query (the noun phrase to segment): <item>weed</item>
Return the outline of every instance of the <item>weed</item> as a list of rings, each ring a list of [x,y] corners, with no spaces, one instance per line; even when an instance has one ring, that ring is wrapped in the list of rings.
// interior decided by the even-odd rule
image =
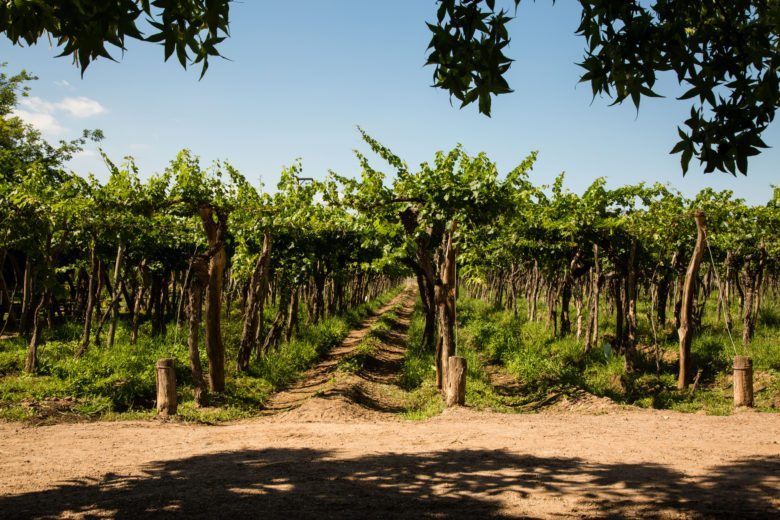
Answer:
[[[0,341],[0,418],[11,420],[25,420],[37,416],[35,407],[18,405],[23,401],[33,403],[53,399],[73,398],[69,413],[87,419],[136,419],[154,416],[153,408],[156,396],[155,360],[169,356],[176,360],[177,389],[180,401],[179,416],[185,420],[210,423],[247,417],[258,414],[272,392],[282,389],[294,382],[300,373],[343,339],[352,328],[369,314],[388,302],[399,292],[399,288],[341,315],[327,318],[316,324],[304,325],[291,341],[251,363],[248,373],[240,375],[227,373],[225,393],[211,399],[217,406],[202,409],[195,406],[185,333],[170,323],[166,335],[154,338],[141,334],[136,345],[130,345],[128,324],[120,321],[114,347],[109,349],[92,345],[80,359],[73,356],[78,349],[80,332],[71,322],[47,332],[40,350],[40,369],[36,375],[21,373],[26,347],[22,338],[16,338]],[[226,348],[226,360],[235,358],[241,331],[241,320],[238,314],[235,319],[223,321],[223,335]],[[201,364],[208,367],[205,349],[201,348]]]
[[[376,353],[380,346],[380,342],[373,336],[367,335],[355,348],[349,355],[340,360],[337,366],[339,370],[349,373],[356,373],[362,370],[365,366],[368,359]]]

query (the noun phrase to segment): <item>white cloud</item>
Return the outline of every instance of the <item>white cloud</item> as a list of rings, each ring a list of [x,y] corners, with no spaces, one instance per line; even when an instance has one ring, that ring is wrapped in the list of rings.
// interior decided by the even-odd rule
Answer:
[[[75,118],[88,118],[105,113],[106,109],[97,101],[84,96],[74,97],[67,97],[58,102],[51,102],[36,96],[23,97],[19,102],[19,108],[15,109],[14,114],[44,133],[57,136],[63,134],[67,129],[60,124],[57,118],[58,113],[64,113]]]
[[[50,114],[54,112],[56,108],[56,105],[36,96],[31,96],[20,99],[19,105],[34,112],[41,113],[46,113]]]
[[[82,96],[77,97],[69,97],[65,98],[55,106],[60,110],[70,113],[73,117],[83,118],[92,117],[106,112],[106,110],[98,101]]]
[[[54,84],[59,87],[66,88],[70,88],[71,86],[70,82],[69,82],[66,80],[63,80],[59,81],[54,81]]]
[[[97,156],[97,153],[93,150],[87,149],[83,149],[73,154],[73,159],[77,159],[95,157]]]
[[[60,135],[64,133],[65,128],[61,126],[55,117],[49,113],[32,111],[21,109],[15,109],[12,114],[33,126],[41,132],[53,135]]]

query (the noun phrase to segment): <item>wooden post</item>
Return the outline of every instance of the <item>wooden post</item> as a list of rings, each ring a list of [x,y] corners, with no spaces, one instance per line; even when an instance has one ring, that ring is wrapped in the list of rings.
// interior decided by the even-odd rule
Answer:
[[[447,382],[446,403],[448,407],[465,404],[466,372],[467,366],[465,357],[455,356],[449,356],[447,364]]]
[[[158,414],[164,416],[175,415],[177,411],[176,380],[175,379],[175,360],[170,358],[159,359],[156,363],[157,385],[157,410]]]
[[[689,395],[692,397],[695,393],[698,387],[703,371],[702,369],[698,369],[691,388],[690,391]]]
[[[745,406],[749,407],[753,407],[753,377],[752,358],[745,356],[735,356],[733,368],[733,380],[734,402],[735,407]]]

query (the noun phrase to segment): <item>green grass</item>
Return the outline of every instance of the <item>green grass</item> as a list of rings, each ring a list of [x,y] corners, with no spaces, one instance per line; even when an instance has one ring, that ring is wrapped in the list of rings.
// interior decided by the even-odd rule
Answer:
[[[405,417],[414,420],[422,420],[441,413],[444,408],[444,402],[435,382],[435,366],[434,353],[423,345],[422,340],[424,321],[419,308],[416,308],[410,324],[406,352],[401,375],[401,386],[408,392]],[[501,411],[508,411],[490,384],[489,378],[485,372],[479,354],[473,347],[469,346],[472,341],[470,331],[462,331],[459,340],[460,347],[456,354],[466,358],[467,366],[466,405],[478,409],[489,409]],[[469,309],[465,309],[461,316],[469,317]]]
[[[339,370],[349,373],[355,373],[359,372],[364,368],[367,361],[376,353],[380,346],[380,342],[376,337],[369,334],[364,337],[351,353],[340,360],[337,366]]]
[[[425,348],[422,342],[422,338],[424,326],[424,320],[417,308],[409,324],[406,350],[400,376],[400,384],[403,389],[410,391],[419,387],[427,380],[435,379],[435,365],[434,354],[430,350]]]
[[[692,353],[694,366],[702,371],[700,384],[695,393],[677,391],[676,335],[670,330],[659,332],[660,356],[657,370],[655,354],[651,348],[641,349],[635,371],[627,374],[623,357],[610,352],[603,342],[586,355],[582,345],[574,337],[554,338],[544,322],[527,322],[521,312],[517,318],[511,312],[493,307],[481,301],[465,298],[458,301],[460,346],[459,353],[467,357],[469,364],[467,403],[497,410],[541,398],[551,392],[563,392],[578,388],[620,403],[656,408],[721,415],[732,413],[730,375],[734,350],[722,323],[718,323],[713,311],[705,315],[701,331],[693,338]],[[780,313],[777,304],[766,302],[761,313],[756,333],[748,352],[753,358],[757,381],[761,381],[755,398],[757,410],[776,411],[780,404]],[[487,389],[484,376],[477,368],[480,361],[498,364],[515,378],[520,388],[518,398],[512,401]],[[607,341],[614,325],[603,308],[599,329]],[[640,317],[640,344],[651,343],[650,326]],[[741,341],[740,324],[735,322],[734,340]],[[546,316],[543,307],[539,311],[541,316]],[[736,350],[743,353],[739,342]]]
[[[5,406],[0,406],[0,420],[13,421],[27,421],[33,419],[35,416],[35,409],[21,404],[12,403]]]
[[[111,350],[91,346],[80,360],[73,357],[78,348],[79,328],[70,323],[47,333],[39,354],[40,370],[34,375],[22,373],[26,345],[20,337],[0,342],[0,418],[5,420],[56,419],[63,416],[60,410],[53,414],[46,406],[48,402],[74,398],[65,414],[76,419],[143,419],[155,416],[153,408],[156,395],[155,360],[169,356],[175,359],[180,418],[184,420],[211,423],[249,417],[259,414],[271,394],[288,386],[307,368],[334,346],[339,344],[352,328],[372,312],[388,302],[399,292],[400,288],[338,316],[327,318],[314,325],[304,325],[292,339],[261,359],[253,361],[247,374],[237,375],[233,369],[241,328],[240,316],[235,313],[233,319],[223,321],[223,336],[226,349],[226,387],[223,395],[213,396],[211,408],[196,408],[193,399],[193,390],[186,344],[186,331],[169,324],[166,335],[158,338],[149,337],[146,323],[142,328],[137,345],[129,345],[129,332],[124,324],[120,324],[115,345]],[[205,349],[201,343],[201,362],[204,368],[208,366]]]
[[[406,392],[403,417],[412,420],[422,420],[439,414],[444,408],[444,404],[435,383],[435,367],[434,354],[423,345],[422,338],[424,327],[424,321],[418,306],[412,316],[409,327],[405,354],[400,376],[400,386]]]
[[[255,416],[272,393],[290,385],[305,370],[341,341],[353,327],[397,294],[398,289],[345,314],[302,327],[292,340],[261,359],[253,361],[247,374],[238,376],[232,371],[241,327],[239,312],[223,322],[227,368],[226,391],[207,408],[197,408],[193,401],[184,329],[177,331],[171,324],[165,337],[150,339],[145,323],[137,346],[128,345],[128,328],[120,326],[115,347],[111,351],[92,347],[80,360],[73,360],[80,333],[78,324],[67,324],[48,333],[40,354],[40,370],[35,376],[22,373],[26,346],[20,337],[0,342],[0,419],[17,421],[34,420],[61,420],[58,401],[73,398],[65,413],[77,419],[146,419],[154,417],[155,381],[154,362],[160,357],[175,357],[181,420],[214,423]],[[458,354],[467,358],[467,406],[503,412],[519,411],[553,393],[565,393],[577,388],[621,403],[644,407],[721,415],[732,413],[730,374],[734,352],[723,325],[714,315],[714,305],[704,317],[702,330],[695,336],[692,347],[694,366],[703,373],[695,394],[676,390],[676,338],[669,325],[659,332],[659,365],[651,348],[641,348],[636,371],[627,374],[623,358],[598,345],[586,356],[581,343],[572,338],[554,338],[544,322],[527,322],[522,309],[518,316],[475,299],[461,298],[458,303]],[[418,307],[412,317],[400,380],[405,417],[417,421],[440,413],[445,406],[435,383],[434,353],[422,345],[423,320]],[[780,305],[765,301],[748,354],[753,357],[756,376],[755,403],[759,411],[777,412],[780,407]],[[339,370],[359,373],[380,342],[388,339],[398,318],[396,307],[376,320],[354,353],[340,363]],[[512,376],[518,385],[511,396],[491,385],[487,364],[495,364]],[[651,343],[650,328],[640,307],[640,345]],[[604,307],[599,330],[608,337],[614,326]],[[734,338],[742,354],[740,323],[735,319]],[[201,344],[202,364],[207,367],[205,350]],[[546,315],[542,305],[537,312]],[[269,319],[274,309],[267,309]]]
[[[405,410],[401,416],[409,420],[423,420],[440,414],[444,409],[444,402],[435,384],[435,379],[431,380],[430,379],[425,381],[418,387],[408,392],[405,401]]]

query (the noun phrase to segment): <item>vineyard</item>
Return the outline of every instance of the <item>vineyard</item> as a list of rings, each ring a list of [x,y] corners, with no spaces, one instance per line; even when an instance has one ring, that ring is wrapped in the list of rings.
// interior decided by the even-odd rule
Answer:
[[[0,0],[0,447],[0,519],[99,518],[614,518],[685,519],[780,518],[780,198],[777,111],[780,106],[780,0],[629,1],[411,0],[404,2],[244,2],[232,0]]]
[[[195,516],[421,516],[528,516],[769,517],[777,512],[777,414],[780,407],[780,187],[761,205],[750,205],[730,192],[706,189],[689,198],[664,183],[611,186],[601,177],[579,194],[567,188],[563,173],[547,186],[531,182],[538,153],[532,152],[506,172],[484,153],[472,155],[459,145],[414,168],[362,129],[353,171],[311,178],[298,161],[283,170],[275,187],[260,186],[226,161],[205,164],[190,150],[181,150],[161,173],[141,171],[131,156],[119,161],[100,151],[109,175],[103,180],[68,169],[68,161],[102,136],[98,130],[53,146],[14,113],[31,77],[0,75],[0,165],[0,517]]]
[[[61,414],[85,417],[142,417],[153,412],[155,397],[155,359],[174,357],[183,417],[210,422],[259,414],[272,394],[288,387],[374,309],[389,301],[409,279],[419,295],[401,371],[403,387],[412,394],[402,408],[413,418],[440,412],[450,358],[456,354],[467,359],[466,405],[505,411],[528,411],[584,393],[626,404],[722,414],[731,412],[729,389],[732,357],[750,356],[756,376],[755,406],[768,412],[780,406],[780,232],[780,189],[765,206],[749,206],[727,192],[703,191],[690,200],[667,186],[638,184],[611,189],[599,178],[581,196],[565,188],[563,174],[550,186],[535,186],[528,178],[537,156],[534,152],[504,173],[484,154],[472,156],[459,146],[414,169],[361,129],[365,150],[355,152],[360,175],[307,179],[299,162],[284,170],[274,191],[259,189],[226,161],[204,166],[191,151],[182,150],[161,174],[142,175],[130,157],[120,164],[102,156],[111,176],[104,183],[66,171],[63,163],[95,135],[53,147],[17,118],[7,118],[11,128],[0,195],[3,207],[0,290],[1,345],[0,356],[0,413],[5,419],[46,420]],[[10,114],[28,77],[3,77],[4,114]]]
[[[162,174],[142,176],[130,158],[120,165],[104,157],[111,174],[106,183],[66,172],[61,162],[84,143],[78,141],[50,149],[32,129],[20,124],[14,152],[3,159],[17,165],[3,182],[0,372],[0,414],[4,456],[1,507],[13,517],[259,514],[337,515],[341,512],[415,516],[423,509],[433,515],[717,516],[765,517],[776,512],[777,409],[780,404],[780,233],[780,191],[765,206],[749,206],[727,192],[704,191],[690,200],[666,186],[637,184],[610,190],[601,178],[580,195],[566,189],[562,174],[552,186],[535,186],[529,179],[536,154],[504,173],[484,154],[473,156],[460,147],[438,154],[415,170],[368,134],[357,156],[360,175],[307,179],[299,163],[285,170],[275,191],[261,191],[226,162],[204,167],[192,152],[182,151]],[[760,413],[707,417],[734,413],[732,367],[737,355],[751,358],[755,385],[749,399]],[[172,366],[173,421],[158,421],[161,360]],[[454,407],[448,380],[464,369],[465,407]],[[228,425],[193,429],[192,422]]]

